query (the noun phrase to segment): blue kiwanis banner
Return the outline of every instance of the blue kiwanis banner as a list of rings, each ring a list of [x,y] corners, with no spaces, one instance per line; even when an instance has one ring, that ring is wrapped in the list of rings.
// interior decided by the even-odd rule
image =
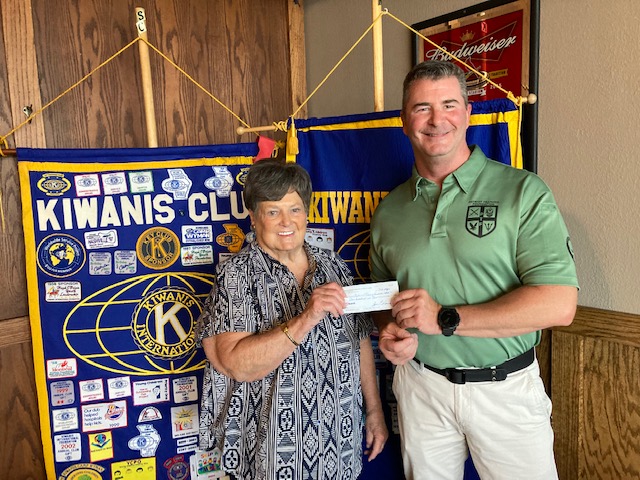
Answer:
[[[258,150],[255,143],[206,147],[112,150],[18,150],[27,261],[27,276],[36,376],[47,477],[51,479],[189,479],[189,459],[197,445],[199,400],[204,356],[195,346],[194,325],[214,280],[214,264],[241,249],[249,223],[241,194],[244,176]]]

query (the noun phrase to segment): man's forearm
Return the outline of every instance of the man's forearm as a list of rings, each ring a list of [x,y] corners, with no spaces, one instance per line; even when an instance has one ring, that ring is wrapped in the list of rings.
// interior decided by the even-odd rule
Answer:
[[[454,334],[473,337],[500,338],[520,335],[555,326],[566,326],[571,324],[575,315],[577,304],[577,288],[569,286],[523,286],[494,300],[483,304],[455,306],[460,316],[460,323]]]

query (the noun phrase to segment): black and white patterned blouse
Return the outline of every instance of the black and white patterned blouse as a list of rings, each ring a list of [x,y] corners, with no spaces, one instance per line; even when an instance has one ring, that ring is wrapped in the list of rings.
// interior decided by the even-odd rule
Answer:
[[[369,314],[359,314],[336,317],[327,316],[304,338],[298,348],[277,368],[261,380],[249,382],[239,382],[224,376],[207,363],[204,376],[200,421],[200,448],[208,450],[217,447],[221,449],[223,469],[237,478],[247,480],[356,479],[361,471],[363,416],[363,405],[360,381],[360,340],[371,334],[372,324]],[[343,260],[333,253],[304,244],[310,266],[301,289],[292,272],[253,242],[236,255],[217,267],[217,281],[208,298],[198,323],[199,339],[225,332],[265,332],[301,314],[314,288],[330,282],[346,285],[352,284],[351,274]]]

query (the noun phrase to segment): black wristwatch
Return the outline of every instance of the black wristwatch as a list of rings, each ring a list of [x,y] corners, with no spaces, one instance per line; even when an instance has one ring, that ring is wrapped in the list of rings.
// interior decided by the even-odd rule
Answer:
[[[460,318],[458,313],[456,309],[452,307],[442,307],[438,314],[438,325],[441,327],[443,336],[452,336],[454,333],[460,322]]]

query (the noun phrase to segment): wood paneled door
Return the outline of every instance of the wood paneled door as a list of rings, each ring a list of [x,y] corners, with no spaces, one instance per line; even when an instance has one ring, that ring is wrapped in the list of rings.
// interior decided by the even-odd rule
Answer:
[[[553,422],[556,439],[556,458],[561,480],[583,479],[622,480],[640,478],[640,316],[580,307],[571,327],[555,328],[552,333],[551,377],[552,381],[551,393],[554,407]]]

